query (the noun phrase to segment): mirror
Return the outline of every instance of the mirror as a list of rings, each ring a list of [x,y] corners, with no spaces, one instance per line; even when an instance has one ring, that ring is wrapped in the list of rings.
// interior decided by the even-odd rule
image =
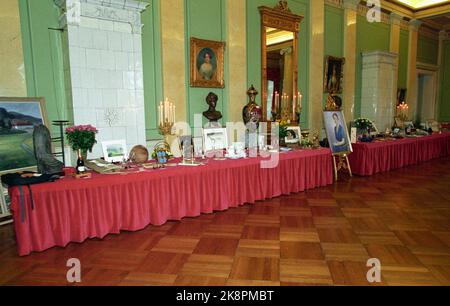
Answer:
[[[262,81],[262,102],[263,116],[262,121],[268,122],[277,119],[285,119],[294,122],[298,121],[296,114],[299,110],[301,102],[301,95],[298,90],[298,35],[303,17],[293,14],[289,8],[286,1],[280,1],[274,9],[263,6],[259,8],[261,16],[261,21]]]

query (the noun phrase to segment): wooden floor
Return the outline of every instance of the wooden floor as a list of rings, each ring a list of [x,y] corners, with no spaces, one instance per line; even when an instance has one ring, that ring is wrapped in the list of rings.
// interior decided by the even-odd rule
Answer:
[[[13,226],[0,227],[0,285],[66,285],[66,261],[70,258],[80,258],[82,266],[82,285],[329,285],[368,285],[366,263],[369,258],[378,258],[382,264],[382,285],[450,285],[450,158],[402,170],[367,178],[346,179],[334,185],[304,193],[284,197],[193,219],[186,219],[181,222],[171,222],[161,227],[150,227],[140,232],[109,236],[102,241],[92,240],[82,244],[71,244],[66,249],[56,248],[23,258],[16,256]]]

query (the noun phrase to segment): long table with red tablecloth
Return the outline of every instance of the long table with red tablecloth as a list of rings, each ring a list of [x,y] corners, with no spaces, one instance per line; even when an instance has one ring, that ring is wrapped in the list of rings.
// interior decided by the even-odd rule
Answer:
[[[198,167],[182,166],[168,167],[163,170],[148,170],[123,174],[103,175],[95,174],[89,179],[78,179],[68,176],[55,182],[31,186],[33,203],[27,188],[22,188],[22,194],[17,187],[10,188],[11,204],[14,220],[19,255],[24,256],[36,251],[42,251],[56,246],[63,247],[74,241],[79,243],[91,238],[103,238],[109,234],[118,234],[122,231],[139,231],[150,225],[162,225],[168,221],[207,214],[250,203],[328,185],[333,183],[331,153],[329,149],[300,150],[279,154],[279,163],[273,168],[262,166],[264,159],[260,157],[237,160],[209,160],[207,164]]]
[[[431,160],[450,156],[450,133],[437,133],[429,136],[399,139],[399,140],[376,141],[371,143],[361,143],[353,144],[353,153],[349,155],[349,159],[352,170],[354,174],[362,176],[368,176],[426,162]]]

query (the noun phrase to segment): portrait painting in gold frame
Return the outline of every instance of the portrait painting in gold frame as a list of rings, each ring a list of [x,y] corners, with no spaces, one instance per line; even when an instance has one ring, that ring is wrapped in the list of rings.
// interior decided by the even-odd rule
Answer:
[[[224,75],[224,61],[225,43],[223,42],[212,41],[195,38],[191,38],[190,43],[190,83],[191,87],[216,88],[225,88]]]

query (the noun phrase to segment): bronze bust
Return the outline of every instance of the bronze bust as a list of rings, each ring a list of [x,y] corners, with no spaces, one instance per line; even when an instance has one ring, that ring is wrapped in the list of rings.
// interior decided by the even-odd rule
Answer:
[[[217,95],[211,92],[210,92],[206,98],[206,101],[209,106],[209,108],[207,111],[203,112],[204,117],[206,117],[209,121],[214,123],[221,119],[223,117],[221,113],[215,109],[217,105],[218,97]]]

